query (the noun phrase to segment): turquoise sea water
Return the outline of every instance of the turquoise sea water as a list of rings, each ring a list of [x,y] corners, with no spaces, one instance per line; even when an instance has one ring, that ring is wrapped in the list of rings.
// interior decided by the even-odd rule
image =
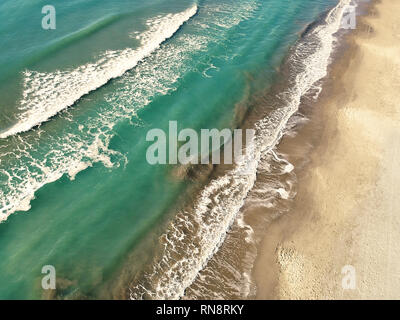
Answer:
[[[171,0],[55,1],[57,30],[43,30],[41,9],[48,1],[3,0],[0,6],[0,203],[0,299],[32,299],[46,297],[41,287],[42,266],[54,265],[59,283],[57,296],[61,298],[112,298],[101,285],[119,277],[130,253],[166,214],[174,215],[191,186],[200,182],[178,177],[171,166],[151,166],[146,161],[146,151],[150,144],[145,140],[146,134],[152,127],[167,130],[169,121],[176,120],[180,129],[235,128],[239,126],[238,106],[247,102],[253,93],[269,87],[273,82],[278,68],[290,48],[299,38],[305,27],[337,4],[337,0],[198,0]],[[134,283],[126,282],[127,287],[137,288]]]

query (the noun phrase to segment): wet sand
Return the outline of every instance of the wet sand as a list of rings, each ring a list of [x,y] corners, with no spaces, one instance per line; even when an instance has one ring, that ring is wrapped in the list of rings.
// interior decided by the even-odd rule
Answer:
[[[295,165],[298,184],[296,197],[288,213],[273,222],[269,227],[258,255],[253,275],[257,283],[257,299],[400,299],[400,200],[398,188],[400,181],[400,22],[400,2],[392,0],[382,0],[372,3],[368,13],[357,20],[357,28],[346,38],[347,48],[332,66],[322,94],[309,116],[310,120],[306,125],[298,129],[297,137],[285,137],[279,147],[279,151],[288,155],[288,160]],[[344,275],[341,270],[346,266],[353,266],[355,271],[355,289],[343,289],[342,282]]]

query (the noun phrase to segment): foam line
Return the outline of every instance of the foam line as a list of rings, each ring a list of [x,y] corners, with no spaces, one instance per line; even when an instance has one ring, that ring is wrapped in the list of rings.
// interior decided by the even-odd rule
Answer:
[[[194,6],[181,13],[171,14],[155,21],[150,25],[149,30],[140,35],[141,45],[138,49],[127,49],[120,51],[107,51],[97,62],[81,66],[73,70],[61,71],[50,73],[42,73],[34,71],[24,71],[24,86],[23,97],[20,103],[18,121],[15,125],[0,133],[0,138],[5,138],[31,129],[47,121],[59,112],[72,105],[83,96],[103,86],[112,79],[120,77],[127,71],[135,67],[141,61],[159,48],[161,44],[174,35],[181,27],[187,21],[197,13],[198,7]]]

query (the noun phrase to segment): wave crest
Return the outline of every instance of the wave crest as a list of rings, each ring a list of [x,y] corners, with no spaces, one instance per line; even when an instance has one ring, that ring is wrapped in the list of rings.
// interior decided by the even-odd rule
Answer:
[[[181,27],[187,21],[197,13],[198,7],[194,6],[181,13],[171,14],[151,22],[149,30],[140,36],[141,46],[137,49],[128,48],[121,51],[106,51],[97,62],[84,65],[72,70],[60,71],[49,73],[44,73],[33,71],[24,71],[23,97],[20,102],[18,119],[17,123],[0,134],[0,138],[5,138],[31,129],[48,120],[64,109],[71,106],[83,96],[103,86],[112,79],[120,77],[127,71],[133,68],[141,61],[159,48],[161,44],[174,35]]]

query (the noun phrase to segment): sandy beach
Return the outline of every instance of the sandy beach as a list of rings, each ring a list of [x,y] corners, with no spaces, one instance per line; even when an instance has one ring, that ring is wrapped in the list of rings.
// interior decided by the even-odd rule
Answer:
[[[277,220],[269,227],[257,260],[254,275],[257,285],[257,299],[400,299],[400,199],[398,189],[400,182],[400,76],[400,3],[392,0],[383,0],[372,3],[367,14],[358,18],[356,30],[346,37],[347,47],[331,68],[325,91],[316,105],[308,124],[301,128],[296,138],[284,138],[279,148],[288,154],[289,161],[295,164],[298,181],[298,193],[289,213]],[[345,287],[343,282],[349,274],[341,271],[350,272],[355,286]]]

